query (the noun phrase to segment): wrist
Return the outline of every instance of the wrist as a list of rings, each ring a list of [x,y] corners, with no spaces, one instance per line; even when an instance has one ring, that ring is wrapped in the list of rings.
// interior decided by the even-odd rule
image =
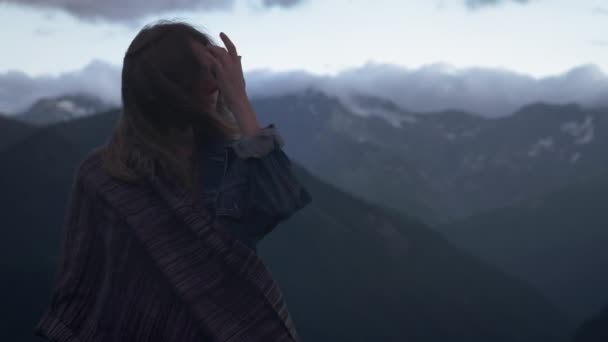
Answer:
[[[252,134],[261,128],[261,127],[257,119],[257,116],[253,108],[253,107],[249,101],[245,101],[243,102],[235,103],[231,109],[236,121],[242,135],[248,135]]]
[[[253,107],[248,99],[240,99],[233,102],[229,105],[230,109],[234,112],[235,116],[242,115],[247,113],[253,111]]]
[[[226,100],[227,104],[231,109],[235,110],[244,108],[251,106],[248,95],[247,94],[245,90],[239,90],[241,91],[236,91],[231,94],[234,94],[230,96],[226,96],[225,100]]]

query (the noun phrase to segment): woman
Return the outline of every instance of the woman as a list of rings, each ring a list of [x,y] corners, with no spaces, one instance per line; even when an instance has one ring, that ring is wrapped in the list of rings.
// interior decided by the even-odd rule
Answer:
[[[140,31],[128,48],[124,60],[122,76],[123,112],[110,141],[91,152],[80,164],[75,176],[64,228],[63,252],[49,306],[35,328],[34,333],[54,341],[235,341],[300,341],[280,290],[256,252],[256,243],[283,221],[312,201],[311,196],[294,175],[290,160],[282,149],[284,141],[273,123],[261,128],[246,94],[243,73],[236,47],[224,33],[220,35],[227,49],[218,46],[207,36],[185,23],[162,21]]]

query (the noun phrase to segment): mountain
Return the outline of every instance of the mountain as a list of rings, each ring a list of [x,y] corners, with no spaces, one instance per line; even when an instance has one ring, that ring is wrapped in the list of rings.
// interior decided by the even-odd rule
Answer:
[[[88,116],[93,114],[111,109],[113,107],[96,97],[86,94],[68,94],[56,97],[44,98],[38,100],[29,108],[23,112],[16,115],[16,117],[26,122],[37,125],[45,125],[58,122],[67,121],[77,118]]]
[[[596,315],[590,319],[586,321],[578,328],[571,341],[572,342],[603,342],[608,341],[608,306],[605,306],[603,310]]]
[[[10,117],[5,114],[0,113],[0,150],[26,136],[31,132],[35,130],[35,127]]]
[[[608,239],[608,214],[606,202],[608,195],[608,179],[604,178],[573,184],[556,191],[534,197],[510,207],[493,210],[445,225],[439,228],[452,243],[467,250],[490,264],[495,265],[504,271],[527,281],[544,293],[563,310],[574,315],[576,319],[581,320],[600,310],[600,304],[608,302],[608,250],[606,246]]]
[[[280,125],[292,141],[291,152],[309,169],[322,178],[365,199],[406,212],[432,224],[462,218],[490,209],[504,207],[582,179],[608,172],[608,154],[604,153],[608,142],[608,109],[590,109],[571,104],[567,105],[533,104],[522,108],[511,116],[493,119],[455,110],[432,113],[413,113],[399,108],[389,101],[362,95],[345,102],[313,90],[305,92],[277,97],[254,99],[255,109]]]
[[[254,98],[252,101],[257,113],[280,126],[289,143],[286,149],[308,169],[320,178],[361,198],[421,219],[433,226],[492,209],[512,205],[526,199],[561,187],[575,181],[597,176],[608,171],[608,155],[603,152],[608,144],[608,108],[591,109],[572,104],[567,105],[533,104],[524,107],[509,117],[490,119],[454,109],[433,113],[416,113],[400,108],[388,100],[360,94],[341,100],[313,89],[306,91],[280,96]]]
[[[309,341],[534,341],[556,341],[570,333],[570,321],[538,293],[516,278],[503,274],[452,245],[424,224],[399,212],[364,201],[319,179],[307,170],[294,158],[295,172],[315,198],[310,205],[283,224],[260,245],[260,252],[282,288],[301,335]],[[51,283],[57,264],[65,205],[74,170],[79,160],[94,147],[106,141],[119,112],[111,111],[102,114],[47,126],[1,151],[0,204],[3,208],[1,220],[6,230],[0,246],[3,273],[8,280],[0,284],[2,319],[1,340],[35,340],[29,333],[47,303]]]
[[[338,99],[310,89],[306,92],[276,97],[254,98],[252,101],[257,113],[278,126],[288,142],[285,147],[305,167],[322,179],[361,198],[408,214],[422,219],[427,222],[435,222],[438,215],[424,200],[433,192],[423,174],[419,172],[419,168],[403,149],[399,142],[400,132],[396,130],[384,119],[375,116],[361,117],[348,110]],[[374,132],[367,134],[354,134],[362,127]],[[375,136],[383,136],[381,140]]]

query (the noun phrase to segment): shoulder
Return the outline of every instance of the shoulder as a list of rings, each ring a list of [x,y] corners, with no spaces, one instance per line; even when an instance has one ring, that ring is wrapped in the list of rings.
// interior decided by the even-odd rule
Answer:
[[[100,145],[89,151],[80,161],[75,170],[75,181],[81,184],[90,194],[95,194],[98,186],[100,184],[104,181],[108,180],[109,175],[104,172],[102,165],[102,154],[106,146],[107,145]]]
[[[102,200],[97,191],[98,187],[95,180],[95,174],[101,164],[100,149],[96,148],[85,156],[76,167],[72,177],[72,181],[66,208],[65,225],[67,234],[77,234],[90,237],[95,236],[109,224],[114,226],[120,218],[115,211]]]
[[[104,219],[112,220],[119,219],[119,215],[114,206],[108,203],[104,194],[105,189],[114,189],[117,191],[128,191],[127,186],[132,186],[113,177],[103,169],[102,155],[105,149],[106,145],[102,145],[94,148],[85,155],[75,169],[74,181],[76,186],[81,187],[79,193],[83,201],[92,201],[91,208],[95,208]]]

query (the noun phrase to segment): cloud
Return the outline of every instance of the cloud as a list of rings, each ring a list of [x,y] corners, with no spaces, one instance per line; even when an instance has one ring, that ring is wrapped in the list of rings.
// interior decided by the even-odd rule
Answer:
[[[458,69],[445,64],[435,64],[413,69],[387,64],[368,63],[360,67],[346,70],[334,76],[312,74],[305,71],[277,72],[262,69],[246,72],[247,92],[252,98],[281,95],[305,90],[310,87],[338,97],[347,103],[352,93],[361,93],[388,99],[405,109],[418,112],[429,112],[450,109],[461,109],[488,117],[498,117],[510,114],[527,104],[539,101],[560,104],[574,102],[589,106],[608,105],[608,76],[596,65],[582,65],[562,74],[549,77],[539,78],[506,70],[486,68],[474,68]],[[79,71],[63,74],[56,77],[30,77],[20,72],[0,73],[0,112],[19,112],[41,97],[54,96],[77,91],[93,94],[112,104],[120,105],[120,68],[96,61]]]
[[[589,106],[608,105],[608,76],[595,65],[585,65],[574,68],[564,74],[536,79],[531,76],[510,71],[487,68],[474,68],[458,69],[445,64],[434,64],[415,69],[408,69],[394,65],[369,63],[361,67],[344,71],[332,77],[311,75],[304,72],[276,73],[267,71],[254,71],[247,75],[248,91],[252,96],[266,96],[295,91],[303,90],[308,87],[317,88],[347,101],[352,93],[361,93],[389,99],[405,109],[420,112],[439,111],[449,109],[460,109],[472,112],[488,117],[498,117],[510,114],[527,104],[535,102],[564,103],[574,102]]]
[[[101,20],[117,22],[126,22],[143,18],[147,16],[161,14],[173,11],[183,11],[206,10],[212,11],[219,10],[229,10],[233,8],[234,0],[182,0],[178,1],[156,0],[76,0],[0,0],[0,4],[4,2],[36,8],[45,9],[60,9],[80,19],[87,21],[94,21]]]
[[[14,113],[24,110],[39,98],[44,97],[56,96],[68,93],[81,92],[95,95],[109,103],[118,105],[120,101],[120,80],[121,76],[119,68],[100,61],[93,61],[81,70],[65,73],[58,76],[47,76],[31,77],[20,71],[11,71],[0,74],[0,112]]]
[[[263,3],[262,3],[264,7],[273,7],[278,6],[276,7],[290,8],[295,6],[304,1],[302,0],[263,0]]]
[[[522,4],[525,4],[530,2],[533,0],[466,0],[465,5],[470,9],[476,9],[484,7],[497,5],[508,2],[514,2]]]
[[[62,10],[84,21],[95,21],[100,20],[112,22],[130,22],[136,20],[142,19],[148,16],[159,15],[175,11],[228,11],[233,9],[236,0],[181,0],[177,1],[157,0],[44,0],[0,0],[0,3],[10,3],[34,8],[45,9],[57,9]],[[293,7],[306,0],[262,0],[261,8],[270,8],[274,7],[289,8]],[[256,1],[254,0],[242,0],[245,1]]]
[[[597,15],[608,16],[608,9],[601,7],[596,7],[592,9],[592,13]]]
[[[603,47],[608,47],[608,40],[593,40],[589,42],[592,46]]]
[[[33,28],[32,32],[34,35],[41,36],[46,36],[53,35],[55,32],[56,31],[52,29],[47,27],[38,27],[34,29]]]

